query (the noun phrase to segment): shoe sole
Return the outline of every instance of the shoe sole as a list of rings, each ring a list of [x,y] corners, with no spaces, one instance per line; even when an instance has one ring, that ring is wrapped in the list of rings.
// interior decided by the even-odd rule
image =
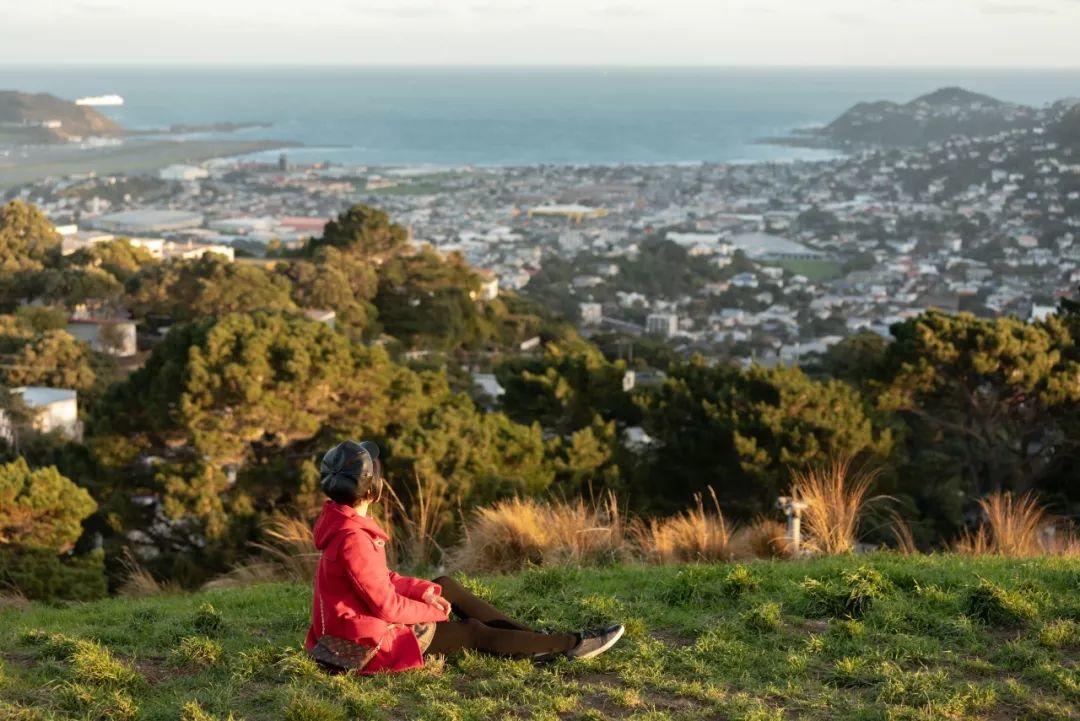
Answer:
[[[596,649],[583,655],[575,656],[573,660],[587,660],[595,657],[603,653],[611,648],[622,637],[625,632],[625,628],[620,626],[619,630],[604,644]]]

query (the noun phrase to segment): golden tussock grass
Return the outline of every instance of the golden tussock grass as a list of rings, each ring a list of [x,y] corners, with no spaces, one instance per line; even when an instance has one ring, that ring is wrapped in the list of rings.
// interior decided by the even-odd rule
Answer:
[[[981,523],[975,530],[964,532],[952,548],[955,552],[973,555],[995,555],[1019,558],[1047,555],[1057,555],[1073,557],[1080,555],[1080,540],[1074,528],[1062,523],[1056,523],[1030,492],[1016,496],[1010,492],[993,492],[978,501],[983,518]]]
[[[270,516],[263,529],[265,541],[250,544],[257,553],[256,557],[238,565],[227,573],[205,584],[207,588],[236,586],[267,582],[288,581],[312,582],[321,552],[315,547],[311,523],[303,519],[284,515]]]
[[[786,523],[766,516],[760,516],[739,532],[744,545],[750,555],[761,558],[787,558],[793,555],[787,532]]]
[[[723,517],[715,492],[709,487],[713,511],[706,510],[702,494],[695,494],[695,507],[675,516],[659,519],[637,520],[632,525],[632,535],[638,551],[647,560],[658,563],[672,563],[702,561],[728,561],[736,556],[736,528]]]
[[[508,499],[476,510],[465,522],[465,539],[450,555],[450,566],[469,571],[501,572],[515,570],[528,565],[561,564],[586,564],[616,560],[624,554],[626,532],[617,500],[612,493],[599,501],[590,503],[583,499],[547,502],[524,498]]]
[[[853,470],[849,459],[840,459],[824,466],[794,471],[791,494],[794,499],[805,504],[802,514],[803,546],[812,553],[827,554],[840,554],[853,552],[858,541],[860,526],[871,504],[883,497],[873,497],[869,495],[877,476],[877,471]]]
[[[147,597],[180,592],[180,586],[174,582],[162,582],[157,580],[142,564],[129,548],[125,548],[121,558],[121,564],[126,573],[126,578],[118,589],[119,595],[131,597]]]
[[[889,525],[889,530],[896,543],[896,550],[907,557],[918,553],[918,549],[911,526],[906,519],[893,509],[889,509],[888,515],[890,520]]]
[[[393,535],[395,552],[415,564],[424,565],[440,560],[446,554],[436,539],[444,531],[450,499],[435,484],[423,481],[418,473],[414,476],[415,487],[410,489],[408,505],[387,483],[384,487],[388,499],[383,504],[387,521],[384,527]]]

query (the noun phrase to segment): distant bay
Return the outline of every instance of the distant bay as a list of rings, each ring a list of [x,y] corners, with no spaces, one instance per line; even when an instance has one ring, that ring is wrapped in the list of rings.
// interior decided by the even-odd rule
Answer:
[[[304,144],[288,151],[292,160],[383,165],[494,165],[746,162],[830,157],[827,151],[757,144],[759,138],[787,135],[792,129],[827,122],[858,101],[884,99],[905,101],[941,86],[956,85],[1011,101],[1037,105],[1065,97],[1080,97],[1080,70],[934,69],[640,68],[497,68],[215,67],[66,67],[0,66],[0,88],[52,93],[68,99],[116,92],[126,98],[124,106],[99,108],[126,126],[142,130],[176,125],[205,126],[217,123],[271,123],[270,128],[249,128],[230,133],[199,132],[198,139],[265,139]]]

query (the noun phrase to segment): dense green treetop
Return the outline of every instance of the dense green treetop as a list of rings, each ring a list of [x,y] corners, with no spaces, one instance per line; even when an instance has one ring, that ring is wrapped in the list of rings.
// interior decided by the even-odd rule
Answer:
[[[380,257],[400,249],[408,241],[408,231],[399,225],[392,223],[386,212],[366,205],[358,204],[352,206],[326,225],[322,237],[312,239],[306,246],[306,254],[312,256],[320,249],[326,246],[330,246],[369,257]]]
[[[0,207],[0,271],[13,272],[28,269],[40,269],[44,261],[53,260],[60,253],[61,237],[47,217],[35,206],[19,200],[14,200]]]
[[[537,421],[561,434],[568,434],[591,425],[597,413],[604,419],[632,423],[638,421],[639,413],[630,395],[623,390],[623,381],[627,368],[623,361],[610,362],[591,344],[578,337],[571,337],[560,343],[548,343],[542,356],[510,359],[497,366],[496,375],[505,392],[502,403],[512,417],[523,422]]]
[[[291,297],[292,286],[287,279],[256,265],[231,263],[215,254],[208,254],[194,261],[172,261],[143,267],[128,283],[128,306],[137,318],[144,318],[149,315],[163,315],[181,321],[217,316],[235,312],[248,312],[260,310],[290,310],[296,307]]]
[[[883,460],[891,453],[892,432],[875,422],[858,392],[840,381],[816,382],[796,368],[779,367],[770,369],[755,366],[745,371],[723,366],[710,366],[700,359],[671,367],[666,383],[655,393],[641,393],[638,398],[643,407],[646,430],[660,442],[647,494],[680,505],[692,493],[713,485],[724,506],[745,514],[767,510],[786,486],[789,468],[801,468],[824,459],[864,456]]]
[[[97,505],[86,490],[78,487],[53,467],[31,469],[24,459],[20,458],[0,466],[0,546],[11,545],[32,548],[48,548],[58,552],[68,550],[82,533],[81,522],[97,509]]]
[[[41,386],[86,391],[94,385],[96,378],[89,346],[62,330],[50,330],[27,339],[9,358],[6,364],[0,368],[0,377],[7,386]]]
[[[998,489],[1028,490],[1035,486],[1056,451],[1067,442],[1061,421],[1080,404],[1080,362],[1069,356],[1076,344],[1063,318],[1052,316],[1042,323],[1027,323],[1011,317],[987,320],[967,314],[951,315],[929,312],[892,327],[895,340],[888,348],[883,361],[887,379],[878,390],[878,406],[885,410],[901,412],[917,424],[933,430],[956,448],[964,476],[974,493]]]

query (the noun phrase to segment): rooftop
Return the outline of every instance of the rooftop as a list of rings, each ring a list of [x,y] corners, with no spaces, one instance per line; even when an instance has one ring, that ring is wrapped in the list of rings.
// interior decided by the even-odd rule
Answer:
[[[52,404],[77,399],[77,394],[76,390],[60,389],[45,387],[32,386],[12,388],[13,392],[20,394],[24,402],[31,407],[47,406]]]

